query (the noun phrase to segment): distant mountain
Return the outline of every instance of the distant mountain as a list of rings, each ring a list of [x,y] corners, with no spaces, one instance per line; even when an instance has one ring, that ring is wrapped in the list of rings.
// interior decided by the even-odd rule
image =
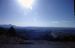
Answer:
[[[60,28],[56,27],[22,27],[11,25],[0,25],[0,30],[1,34],[3,31],[5,35],[5,32],[8,36],[12,36],[10,35],[15,36],[15,32],[16,34],[16,35],[22,38],[32,40],[42,40],[40,39],[45,40],[43,39],[48,40],[56,40],[54,39],[59,40],[62,39],[60,40],[64,39],[65,36],[65,40],[67,37],[69,40],[69,36],[71,39],[73,37],[74,39],[75,35],[75,28],[62,28],[58,27]],[[2,28],[1,29],[1,27],[2,27]],[[7,28],[8,28],[8,29],[7,30]]]
[[[10,28],[12,25],[14,28],[15,25],[10,24],[8,25],[0,25],[0,27],[6,28]]]

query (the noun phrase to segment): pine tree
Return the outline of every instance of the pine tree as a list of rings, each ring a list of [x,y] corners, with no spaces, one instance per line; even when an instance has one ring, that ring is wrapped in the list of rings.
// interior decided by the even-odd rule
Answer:
[[[16,30],[12,27],[14,26],[11,26],[7,33],[8,36],[15,36],[16,34]]]

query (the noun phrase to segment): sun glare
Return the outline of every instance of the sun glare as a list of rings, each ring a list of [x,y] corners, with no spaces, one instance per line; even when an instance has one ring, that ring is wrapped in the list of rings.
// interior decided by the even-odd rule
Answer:
[[[23,6],[23,7],[32,9],[33,0],[18,0],[21,6]]]

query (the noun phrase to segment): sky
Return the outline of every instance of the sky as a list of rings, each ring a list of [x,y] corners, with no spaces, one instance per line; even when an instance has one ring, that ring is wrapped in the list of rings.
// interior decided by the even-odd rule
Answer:
[[[30,26],[45,27],[75,27],[75,23],[74,8],[74,2],[73,1],[75,0],[34,0],[33,4],[30,6],[33,8],[27,8],[23,6],[22,7],[22,3],[19,3],[18,0],[0,0],[0,24],[10,24],[18,26]]]

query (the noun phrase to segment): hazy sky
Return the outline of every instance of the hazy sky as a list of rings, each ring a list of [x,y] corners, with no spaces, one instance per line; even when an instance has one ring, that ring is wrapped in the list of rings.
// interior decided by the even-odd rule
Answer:
[[[34,26],[49,27],[75,27],[75,23],[74,10],[73,0],[36,0],[33,2],[32,9],[26,8],[20,5],[20,3],[18,3],[18,0],[0,0],[0,24],[10,24],[20,26]]]

